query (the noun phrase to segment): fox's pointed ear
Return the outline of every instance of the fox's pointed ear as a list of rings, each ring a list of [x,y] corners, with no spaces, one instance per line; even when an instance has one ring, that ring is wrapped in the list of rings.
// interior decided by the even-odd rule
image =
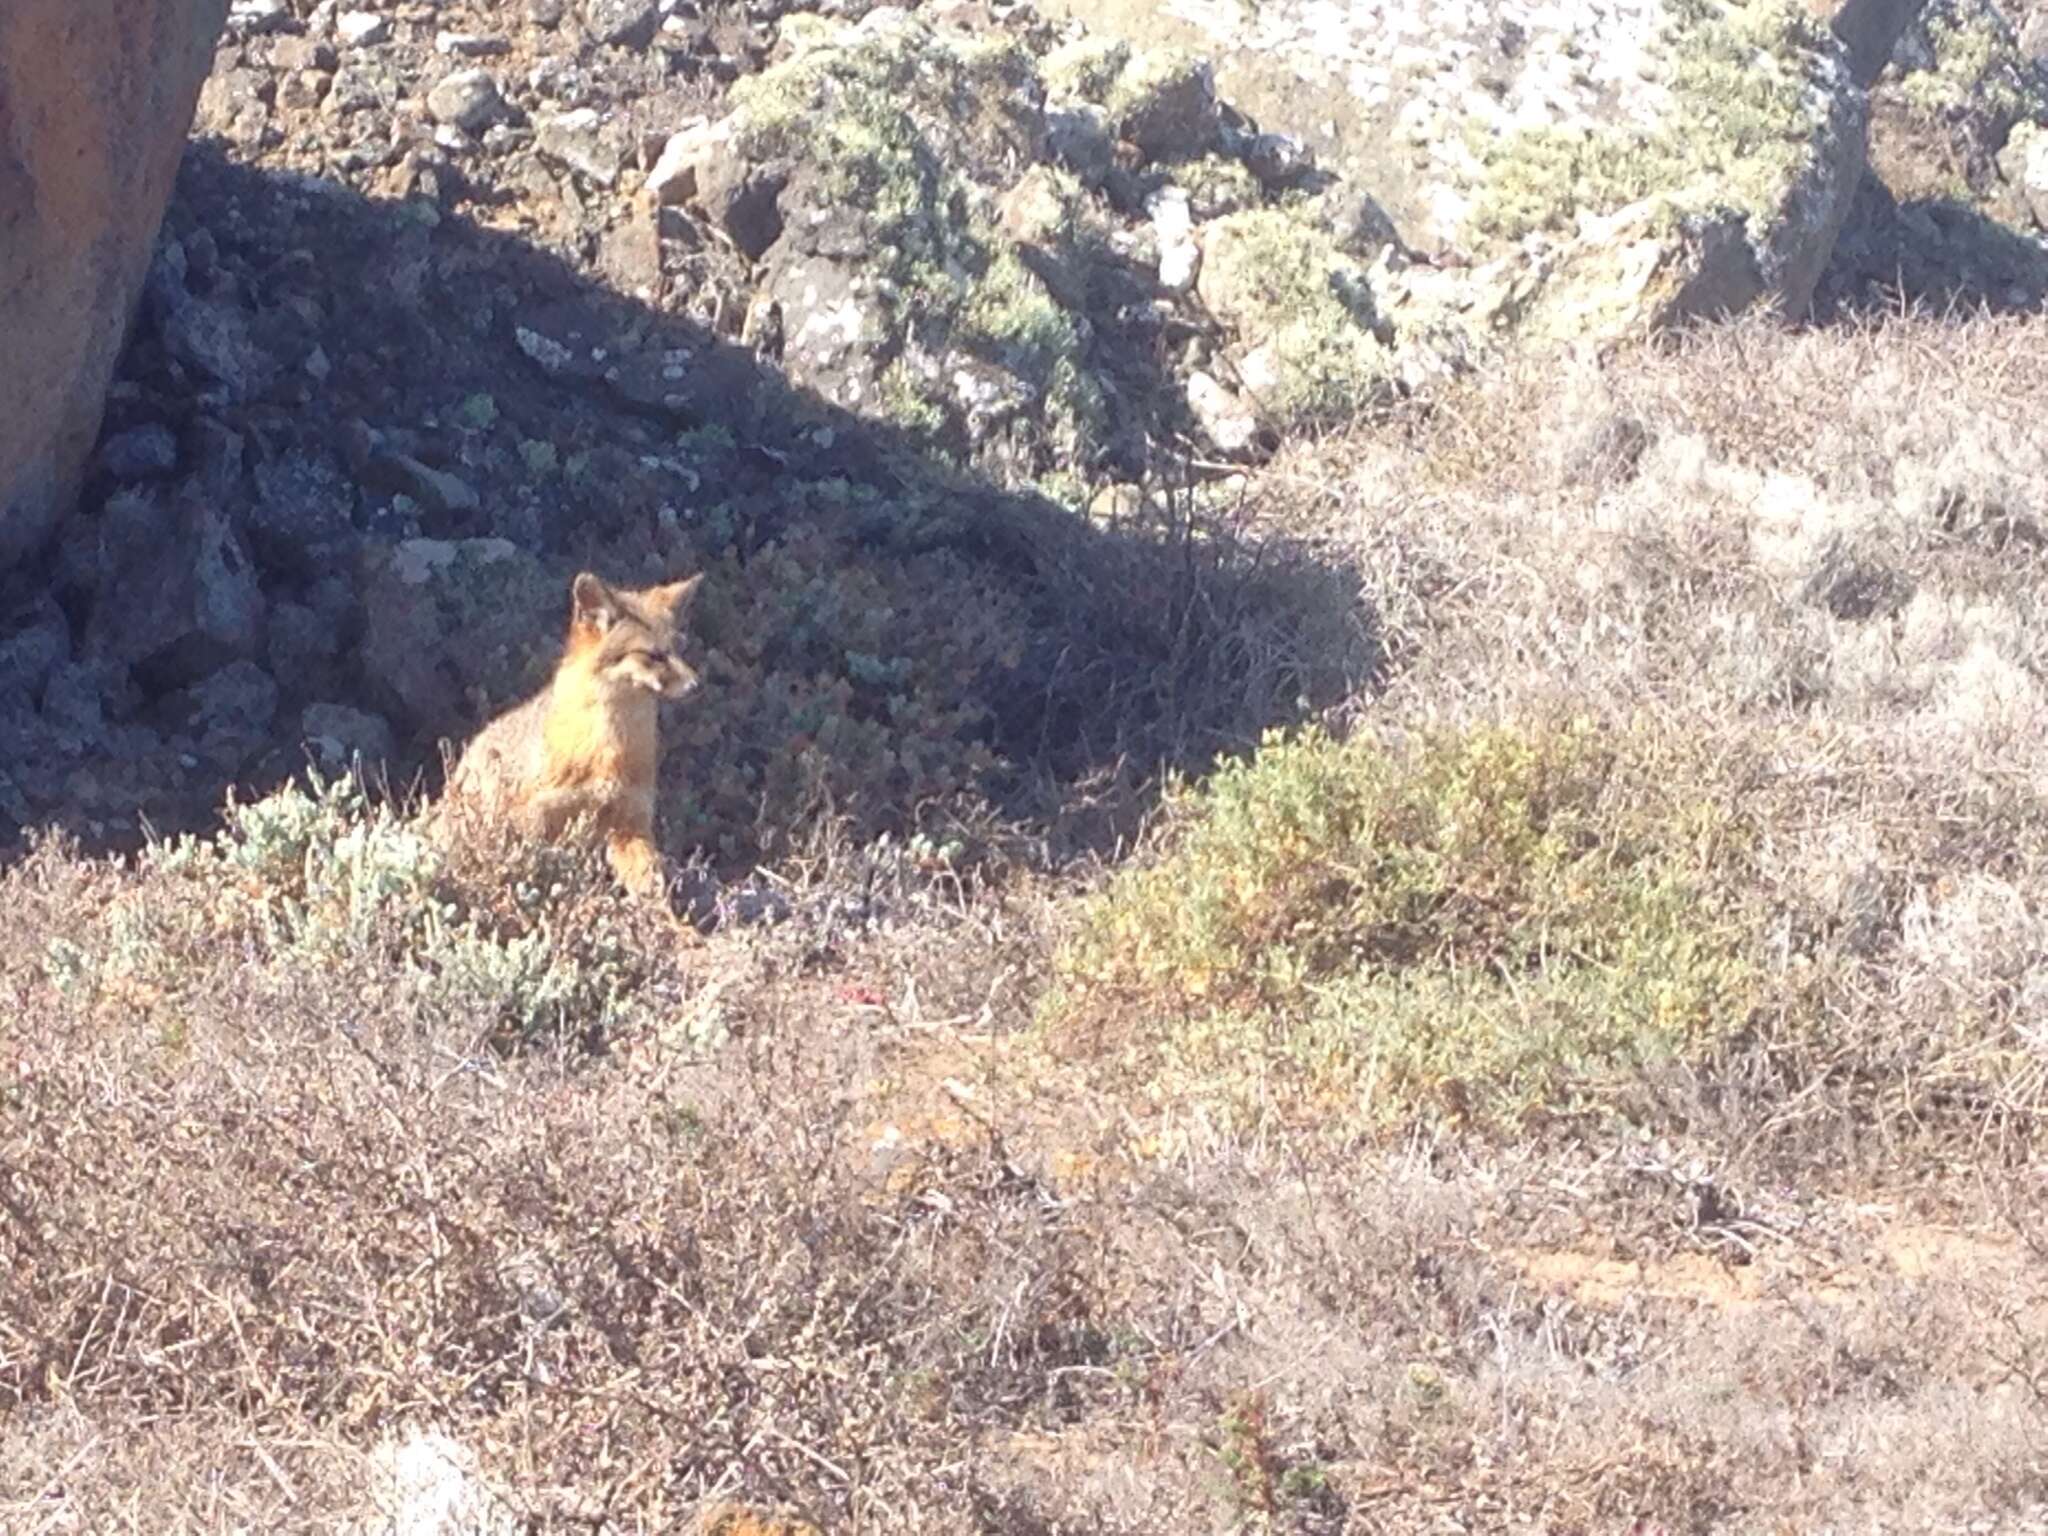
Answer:
[[[665,608],[674,619],[680,620],[690,607],[703,580],[703,572],[655,589],[651,595]]]
[[[614,595],[601,579],[589,572],[582,572],[576,576],[572,585],[572,613],[574,623],[602,632],[618,617],[618,607]]]

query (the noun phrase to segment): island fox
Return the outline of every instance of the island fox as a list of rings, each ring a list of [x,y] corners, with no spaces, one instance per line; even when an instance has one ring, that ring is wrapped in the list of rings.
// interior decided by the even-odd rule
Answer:
[[[443,813],[471,814],[552,842],[578,827],[603,836],[610,866],[629,892],[666,899],[668,875],[653,839],[660,700],[682,698],[697,686],[697,674],[678,654],[681,626],[703,575],[639,590],[618,590],[586,571],[574,577],[566,648],[547,689],[489,722],[468,744],[449,773]]]

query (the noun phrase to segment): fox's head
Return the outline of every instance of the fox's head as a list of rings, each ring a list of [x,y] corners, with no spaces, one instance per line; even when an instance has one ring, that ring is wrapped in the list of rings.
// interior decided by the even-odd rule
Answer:
[[[698,675],[680,655],[683,620],[702,580],[702,573],[672,583],[636,590],[615,589],[590,572],[582,572],[573,581],[570,653],[585,656],[596,675],[618,686],[643,688],[661,698],[680,699],[697,687]]]

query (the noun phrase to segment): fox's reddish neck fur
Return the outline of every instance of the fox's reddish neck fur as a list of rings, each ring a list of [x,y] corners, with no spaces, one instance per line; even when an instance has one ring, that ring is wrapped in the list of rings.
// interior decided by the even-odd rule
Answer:
[[[598,670],[602,636],[588,625],[572,626],[564,655],[553,680],[543,729],[550,781],[562,785],[600,780],[649,787],[655,778],[658,749],[658,697],[641,686],[604,677]]]

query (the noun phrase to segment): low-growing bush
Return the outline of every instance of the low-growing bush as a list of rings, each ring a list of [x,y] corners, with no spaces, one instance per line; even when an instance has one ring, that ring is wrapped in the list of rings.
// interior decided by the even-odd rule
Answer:
[[[1755,931],[1741,905],[1748,840],[1738,813],[1661,757],[1649,735],[1576,723],[1446,729],[1399,747],[1317,731],[1269,736],[1258,754],[1226,765],[1198,792],[1181,786],[1169,798],[1167,851],[1153,864],[1121,874],[1093,901],[1063,954],[1049,1018],[1059,1032],[1120,1041],[1164,1094],[1192,1091],[1240,1111],[1262,1103],[1364,1125],[1430,1112],[1508,1126],[1543,1113],[1584,1107],[1633,1069],[1688,1054],[1744,1025],[1760,995]]]

